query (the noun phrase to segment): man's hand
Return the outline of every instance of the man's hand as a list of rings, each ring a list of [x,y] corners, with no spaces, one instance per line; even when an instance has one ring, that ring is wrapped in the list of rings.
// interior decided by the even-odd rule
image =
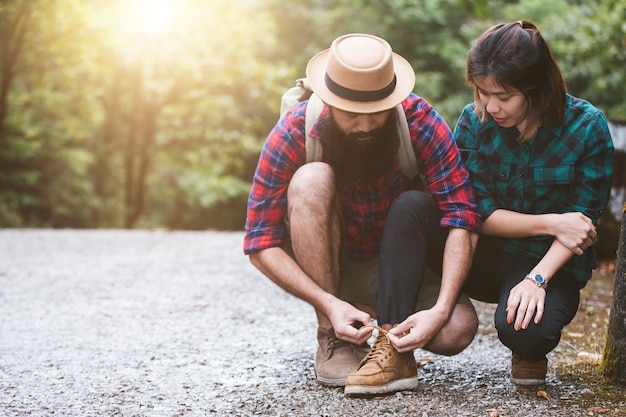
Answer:
[[[433,308],[428,310],[422,310],[410,316],[404,321],[388,331],[388,336],[389,340],[399,352],[404,352],[413,350],[419,348],[424,348],[446,323],[448,318],[445,314]]]
[[[546,290],[538,286],[528,279],[523,279],[520,283],[513,287],[509,295],[506,308],[507,316],[507,321],[509,324],[514,323],[514,327],[516,331],[527,328],[534,316],[534,323],[537,324],[541,321],[543,314],[546,295]]]
[[[348,303],[337,298],[330,309],[329,317],[336,335],[338,338],[354,344],[364,344],[371,336],[373,329],[365,326],[371,323],[371,316],[367,313],[360,310]]]
[[[597,235],[596,228],[590,219],[580,212],[570,212],[556,215],[555,219],[557,220],[554,225],[554,234],[555,238],[571,251],[577,255],[582,255],[584,251],[592,245]]]

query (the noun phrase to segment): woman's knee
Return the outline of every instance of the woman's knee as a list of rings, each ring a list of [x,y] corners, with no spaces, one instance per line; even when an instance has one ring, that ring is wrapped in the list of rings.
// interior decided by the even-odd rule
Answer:
[[[539,358],[551,351],[557,346],[561,338],[561,333],[564,327],[572,321],[578,309],[579,297],[578,284],[573,278],[569,279],[564,276],[556,275],[551,282],[552,286],[549,288],[544,305],[544,314],[539,324],[534,324],[534,318],[526,329],[515,330],[514,325],[507,322],[506,299],[503,294],[495,314],[495,325],[499,338],[503,344],[519,355],[531,358]]]
[[[415,190],[411,190],[403,193],[396,198],[391,205],[387,221],[389,222],[402,223],[407,221],[412,222],[416,221],[433,222],[439,223],[441,215],[439,208],[432,196],[423,192]]]
[[[437,209],[436,203],[430,194],[415,190],[409,190],[411,191],[406,191],[399,195],[394,201],[391,207],[391,210],[406,211],[415,210],[416,206],[422,209],[427,208],[431,210]]]
[[[515,330],[514,325],[506,323],[506,319],[504,322],[496,323],[496,328],[499,340],[512,351],[522,356],[532,358],[540,358],[554,349],[560,341],[561,329],[556,327],[552,329],[547,326],[538,325],[531,323],[527,329]]]

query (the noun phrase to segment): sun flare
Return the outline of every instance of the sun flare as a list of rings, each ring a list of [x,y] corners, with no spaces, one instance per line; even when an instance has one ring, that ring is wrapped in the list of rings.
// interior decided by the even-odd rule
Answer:
[[[126,31],[133,34],[152,38],[168,32],[175,23],[177,13],[175,0],[133,0],[119,3],[119,17],[120,26]]]

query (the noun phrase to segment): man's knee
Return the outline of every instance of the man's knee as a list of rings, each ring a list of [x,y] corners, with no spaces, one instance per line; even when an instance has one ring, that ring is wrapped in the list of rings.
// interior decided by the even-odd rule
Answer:
[[[320,162],[314,162],[303,165],[295,172],[289,184],[287,196],[288,204],[290,209],[300,205],[307,208],[313,209],[317,207],[329,208],[335,201],[335,176],[333,170],[328,164]]]
[[[304,165],[297,170],[290,181],[288,188],[288,199],[292,199],[296,197],[303,198],[309,198],[313,195],[322,193],[334,195],[335,189],[335,177],[334,172],[328,164],[320,162],[313,162]]]
[[[463,351],[473,340],[478,329],[478,319],[474,309],[463,304],[457,304],[451,317],[447,324],[441,330],[427,347],[428,350],[437,354],[449,356],[455,355]]]

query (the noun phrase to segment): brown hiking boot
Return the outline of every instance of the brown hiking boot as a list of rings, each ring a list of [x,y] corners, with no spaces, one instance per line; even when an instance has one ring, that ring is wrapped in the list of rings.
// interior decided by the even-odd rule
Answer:
[[[392,346],[386,336],[380,332],[370,350],[360,364],[358,370],[348,375],[346,382],[345,393],[358,395],[371,394],[381,394],[410,389],[414,389],[418,386],[417,365],[412,351],[400,353]]]
[[[369,349],[368,345],[359,346],[351,344],[337,338],[332,328],[328,330],[322,328],[318,328],[317,338],[319,346],[315,358],[315,370],[317,381],[323,385],[337,387],[345,385],[347,375],[357,369],[360,362],[367,353]]]
[[[547,371],[547,358],[545,357],[539,360],[531,360],[514,353],[513,352],[512,357],[511,374],[510,381],[515,384],[520,385],[540,385],[545,384],[545,380]]]

